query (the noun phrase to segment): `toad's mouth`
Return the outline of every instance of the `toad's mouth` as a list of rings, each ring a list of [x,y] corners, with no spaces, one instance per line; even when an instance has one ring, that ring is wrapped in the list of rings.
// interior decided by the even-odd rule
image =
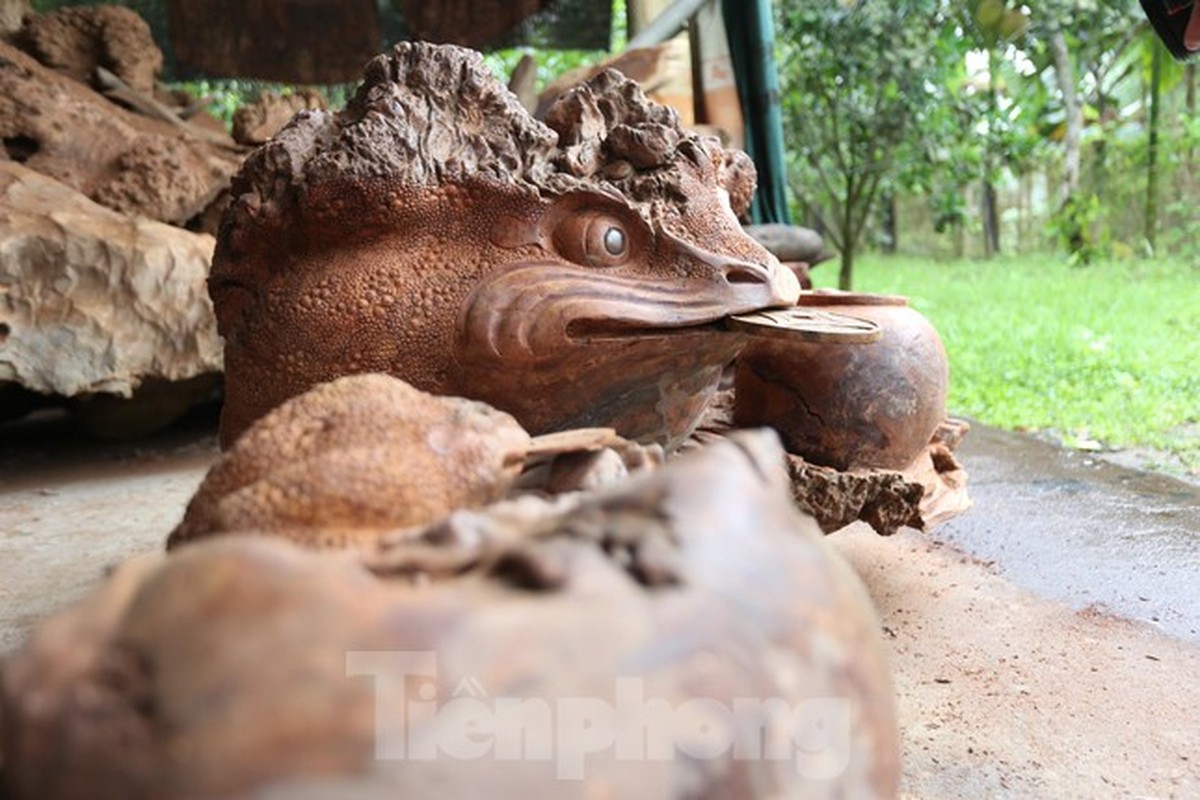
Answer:
[[[703,335],[730,334],[722,317],[705,322],[692,322],[684,321],[677,324],[665,324],[651,325],[629,321],[606,319],[574,319],[565,326],[565,338],[575,344],[585,344],[594,342],[645,339],[656,339]]]
[[[694,345],[706,351],[714,347],[723,351],[739,339],[726,330],[725,320],[728,316],[792,303],[768,284],[741,284],[710,278],[655,280],[549,262],[523,262],[495,271],[479,283],[465,300],[459,315],[458,363],[505,360],[515,364],[572,356],[581,345],[615,344],[626,350],[643,341],[648,348],[670,339],[670,352]]]

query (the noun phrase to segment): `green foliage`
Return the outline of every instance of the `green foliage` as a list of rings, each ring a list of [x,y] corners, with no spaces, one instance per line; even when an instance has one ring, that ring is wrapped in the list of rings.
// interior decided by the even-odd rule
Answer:
[[[933,222],[934,229],[938,233],[944,233],[965,222],[967,214],[964,195],[958,188],[953,186],[948,186],[937,192],[930,195],[930,205],[934,215]]]
[[[951,359],[951,410],[999,427],[1051,433],[1069,444],[1092,447],[1147,446],[1175,453],[1193,469],[1200,469],[1200,439],[1188,434],[1200,421],[1200,344],[1200,266],[1162,260],[1104,261],[1082,271],[1052,258],[999,259],[987,262],[942,262],[874,256],[860,261],[859,284],[863,290],[904,294],[938,327]],[[830,283],[830,276],[817,269],[817,283]]]
[[[777,37],[784,119],[788,137],[790,182],[808,217],[816,215],[843,257],[841,285],[848,286],[853,255],[881,183],[895,175],[896,149],[911,141],[908,135],[937,104],[945,51],[930,44],[947,22],[939,0],[895,0],[891,2],[812,3],[795,0],[777,5]]]
[[[1029,26],[1028,8],[1018,3],[1011,6],[1004,0],[972,0],[965,5],[968,15],[965,24],[976,32],[976,40],[986,48],[993,49],[1018,38],[1026,32]]]
[[[1110,254],[1110,236],[1102,224],[1103,209],[1099,198],[1093,194],[1084,196],[1076,194],[1070,197],[1048,222],[1048,229],[1067,252],[1067,262],[1072,265],[1087,265]]]
[[[285,97],[301,88],[307,88],[323,95],[329,108],[342,108],[354,92],[357,84],[338,84],[304,87],[265,81],[242,79],[203,79],[168,83],[166,87],[174,91],[182,91],[195,98],[205,98],[209,100],[207,110],[230,127],[234,113],[243,105],[255,99],[263,92],[273,92]]]
[[[570,50],[543,50],[530,47],[520,47],[498,50],[485,54],[484,59],[488,67],[502,82],[507,83],[520,60],[526,54],[533,55],[537,65],[537,87],[540,92],[550,82],[559,76],[573,70],[597,64],[610,54],[606,51]]]
[[[943,99],[935,112],[925,119],[925,138],[931,145],[928,158],[917,162],[927,177],[936,232],[959,231],[968,218],[961,199],[967,184],[978,180],[994,190],[995,185],[1038,162],[1043,156],[1045,139],[1024,121],[1028,112],[1044,104],[1040,83],[1027,81],[1008,55],[1014,52],[1012,40],[1022,35],[1028,25],[1023,7],[1009,7],[1001,0],[984,0],[956,8],[955,35],[940,37],[940,47],[947,51],[948,68],[943,74]],[[1001,247],[998,215],[984,221],[986,227],[996,230],[995,241],[987,241],[988,253],[992,246]],[[946,214],[948,206],[963,210],[959,215]],[[994,206],[989,209],[994,216],[997,211]]]
[[[1197,211],[1197,198],[1193,195],[1173,193],[1164,206],[1165,216],[1178,222],[1166,228],[1160,235],[1160,251],[1185,251],[1195,252],[1200,241],[1200,215]]]
[[[960,249],[964,234],[999,229],[1014,232],[1002,214],[988,226],[980,223],[981,212],[964,201],[980,183],[1013,192],[1019,176],[1040,173],[1050,178],[1045,193],[1025,196],[1038,207],[1009,212],[1047,225],[1047,234],[1078,263],[1089,263],[1113,253],[1146,252],[1149,217],[1157,220],[1157,253],[1197,253],[1199,218],[1195,213],[1200,176],[1200,144],[1195,106],[1183,108],[1182,97],[1195,95],[1196,74],[1164,59],[1162,75],[1163,109],[1158,129],[1157,192],[1149,191],[1147,102],[1150,54],[1161,48],[1135,0],[1046,0],[1032,5],[1013,0],[977,0],[940,6],[935,1],[888,4],[878,0],[816,4],[784,0],[778,7],[785,111],[792,185],[800,217],[824,225],[830,244],[843,251],[872,238],[869,231],[855,231],[856,216],[845,208],[872,201],[873,192],[925,198],[934,231],[953,234]],[[1067,119],[1062,80],[1073,85],[1080,109],[1079,181],[1067,181]],[[1069,50],[1065,74],[1060,76],[1049,42],[1061,35]],[[904,80],[915,59],[925,69],[920,83]],[[905,93],[907,105],[891,105],[888,88]],[[890,19],[881,39],[868,19]],[[869,124],[872,112],[888,119],[877,127]],[[882,166],[872,155],[886,153]]]

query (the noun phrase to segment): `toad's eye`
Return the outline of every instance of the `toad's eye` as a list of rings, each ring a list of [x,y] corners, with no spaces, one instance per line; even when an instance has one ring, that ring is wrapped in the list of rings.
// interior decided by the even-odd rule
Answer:
[[[605,251],[610,255],[614,257],[620,257],[625,254],[627,247],[626,237],[623,229],[617,226],[609,226],[603,236],[603,243]]]
[[[554,244],[562,256],[576,263],[596,267],[607,267],[618,266],[626,262],[630,256],[631,238],[625,224],[612,214],[592,211],[581,211],[570,215],[559,224],[554,235]]]

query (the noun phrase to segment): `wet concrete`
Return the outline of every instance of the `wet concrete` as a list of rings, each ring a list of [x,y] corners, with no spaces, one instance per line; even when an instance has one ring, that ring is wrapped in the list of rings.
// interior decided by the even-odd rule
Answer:
[[[933,536],[995,566],[1017,585],[1045,597],[1067,601],[1077,609],[1095,605],[1134,620],[1145,621],[1174,636],[1200,642],[1200,487],[1167,476],[1119,467],[1086,453],[1065,450],[1026,435],[1009,433],[976,425],[958,451],[970,474],[970,490],[976,504],[970,512],[934,531]]]

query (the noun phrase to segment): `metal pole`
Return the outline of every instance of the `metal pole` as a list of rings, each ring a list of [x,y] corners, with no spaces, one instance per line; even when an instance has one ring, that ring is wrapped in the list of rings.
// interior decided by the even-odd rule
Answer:
[[[646,47],[658,44],[674,36],[687,22],[708,0],[676,0],[628,42],[626,49],[630,50],[641,47]]]

